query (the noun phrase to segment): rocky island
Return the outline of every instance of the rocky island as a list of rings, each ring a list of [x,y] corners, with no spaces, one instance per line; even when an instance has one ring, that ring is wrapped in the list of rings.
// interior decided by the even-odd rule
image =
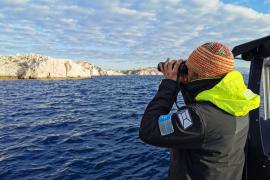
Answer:
[[[0,56],[0,79],[46,79],[79,78],[90,78],[94,76],[108,76],[131,75],[160,75],[162,74],[155,69],[157,68],[148,68],[129,70],[121,71],[109,70],[105,70],[86,61],[76,61],[68,59],[60,59],[52,58],[47,56],[34,54],[28,55],[4,56]]]
[[[129,70],[122,71],[122,73],[124,73],[126,75],[161,75],[163,74],[156,69],[158,68],[149,67],[147,68],[143,68],[139,69]]]

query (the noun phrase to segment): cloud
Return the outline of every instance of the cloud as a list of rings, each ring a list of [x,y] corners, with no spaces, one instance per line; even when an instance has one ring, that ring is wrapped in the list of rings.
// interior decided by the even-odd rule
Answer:
[[[192,50],[202,43],[208,41],[220,41],[232,47],[240,43],[270,34],[270,14],[262,13],[240,5],[227,3],[217,0],[210,0],[206,3],[199,0],[156,0],[144,1],[122,0],[114,0],[109,3],[105,0],[93,1],[85,1],[81,0],[75,1],[54,0],[24,1],[20,0],[10,1],[5,0],[0,2],[0,53],[5,54],[28,53],[39,53],[57,57],[77,59],[84,59],[106,68],[115,67],[119,69],[123,69],[141,66],[155,66],[157,62],[161,61],[167,57],[176,58],[186,58]]]
[[[125,8],[126,7],[116,7],[118,6],[114,7],[113,10],[112,8],[113,12],[124,15],[131,16],[137,16],[148,17],[152,17],[156,16],[152,13],[146,12],[138,12],[137,10]]]
[[[16,5],[14,4],[20,5],[28,3],[30,0],[2,0],[2,3],[9,4],[11,4]]]

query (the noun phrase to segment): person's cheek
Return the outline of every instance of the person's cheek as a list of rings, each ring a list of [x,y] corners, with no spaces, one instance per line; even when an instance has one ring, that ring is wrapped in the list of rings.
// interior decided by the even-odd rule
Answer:
[[[191,69],[188,70],[187,81],[190,82],[191,82],[192,78],[192,74],[193,74]]]

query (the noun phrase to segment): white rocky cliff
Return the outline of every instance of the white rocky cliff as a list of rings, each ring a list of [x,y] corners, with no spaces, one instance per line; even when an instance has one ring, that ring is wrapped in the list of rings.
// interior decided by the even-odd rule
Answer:
[[[89,78],[93,76],[108,76],[131,75],[162,75],[156,68],[147,68],[130,70],[122,71],[108,70],[104,70],[99,67],[89,63],[85,61],[75,61],[67,59],[60,59],[52,58],[47,56],[32,54],[30,55],[3,56],[0,56],[0,79],[7,79],[11,78],[16,79],[45,79],[68,78]]]
[[[146,68],[138,69],[130,70],[122,71],[124,74],[129,75],[161,75],[163,74],[156,69],[158,68],[148,67],[150,68]]]
[[[121,71],[110,70],[106,70],[107,75],[110,76],[116,76],[127,75],[125,74]]]
[[[43,79],[66,78],[88,78],[94,76],[98,76],[125,75],[119,71],[107,70],[109,71],[104,70],[97,66],[91,64],[85,61],[75,61],[67,59],[59,59],[53,58],[46,56],[33,54],[31,55],[27,55],[5,56],[0,56],[0,77],[4,78],[27,79]]]
[[[108,74],[106,70],[103,70],[99,67],[89,63],[85,61],[77,61],[77,63],[81,65],[81,66],[85,68],[89,71],[91,76],[107,76]]]
[[[22,79],[36,79],[65,78],[87,78],[91,77],[89,69],[78,62],[66,59],[56,59],[45,56],[39,55],[19,55],[15,56],[0,56],[0,77],[8,77]]]

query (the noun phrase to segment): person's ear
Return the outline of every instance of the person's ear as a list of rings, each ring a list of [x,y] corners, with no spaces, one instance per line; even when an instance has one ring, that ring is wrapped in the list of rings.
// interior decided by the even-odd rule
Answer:
[[[199,79],[199,74],[194,72],[193,73],[193,79]]]

